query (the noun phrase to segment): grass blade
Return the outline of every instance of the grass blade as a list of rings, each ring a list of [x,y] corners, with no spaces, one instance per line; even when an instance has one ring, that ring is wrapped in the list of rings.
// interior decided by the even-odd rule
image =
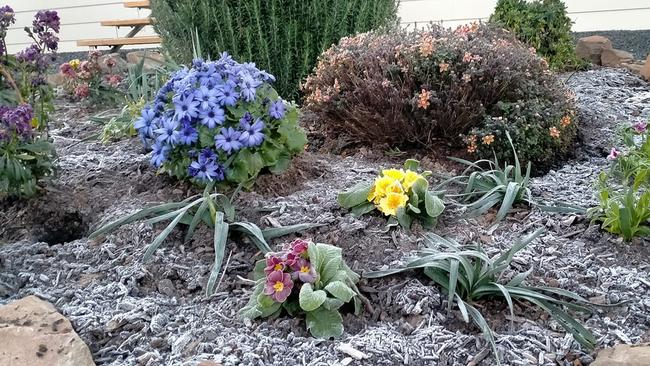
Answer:
[[[219,275],[225,253],[225,249],[228,237],[229,225],[224,222],[224,214],[221,212],[217,212],[215,219],[214,238],[214,247],[215,257],[213,266],[208,281],[206,289],[206,295],[209,296],[216,292],[215,285]]]
[[[144,209],[141,210],[133,214],[113,221],[90,234],[88,238],[92,239],[98,237],[114,230],[121,226],[132,223],[162,212],[167,212],[171,210],[175,210],[179,208],[183,207],[187,204],[183,202],[175,202],[173,203],[168,203]]]

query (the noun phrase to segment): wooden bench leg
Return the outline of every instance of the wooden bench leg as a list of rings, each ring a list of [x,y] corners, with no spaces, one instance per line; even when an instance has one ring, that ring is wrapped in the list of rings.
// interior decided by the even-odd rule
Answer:
[[[134,26],[132,30],[124,37],[126,38],[132,38],[140,31],[144,28],[144,25],[136,25],[138,26]],[[122,45],[115,45],[117,46],[113,46],[110,51],[111,53],[115,53],[119,51],[121,49]]]

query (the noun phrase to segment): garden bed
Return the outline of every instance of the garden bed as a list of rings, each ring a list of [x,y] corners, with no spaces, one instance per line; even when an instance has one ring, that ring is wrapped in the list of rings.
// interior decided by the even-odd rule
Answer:
[[[477,327],[463,323],[458,312],[446,312],[446,297],[423,276],[397,275],[377,280],[362,280],[360,288],[371,303],[361,317],[344,316],[346,334],[336,342],[311,339],[300,319],[283,318],[250,322],[241,320],[236,312],[246,304],[252,286],[245,280],[259,254],[241,239],[230,240],[226,251],[227,269],[215,295],[205,299],[205,284],[214,259],[210,232],[197,233],[192,244],[182,245],[183,232],[174,233],[149,265],[139,261],[157,231],[143,224],[127,225],[105,239],[87,240],[87,233],[105,220],[114,219],[153,203],[182,199],[197,191],[189,185],[156,175],[140,143],[135,139],[104,145],[90,138],[100,128],[87,120],[93,111],[80,111],[78,105],[61,103],[51,127],[57,150],[59,173],[44,195],[23,203],[3,201],[0,221],[0,275],[0,304],[32,293],[51,302],[68,317],[100,365],[194,365],[193,361],[212,360],[228,365],[307,365],[357,364],[372,365],[458,365],[483,357],[486,366],[497,363]],[[581,217],[520,208],[492,232],[488,218],[465,219],[460,209],[448,208],[435,233],[465,242],[471,239],[481,241],[490,255],[507,248],[522,234],[544,226],[547,232],[519,254],[512,265],[519,271],[534,270],[529,280],[532,284],[559,286],[602,304],[625,302],[622,306],[601,308],[590,317],[580,317],[598,338],[598,347],[650,341],[650,243],[641,239],[627,245]],[[295,160],[291,169],[280,176],[262,176],[251,191],[240,194],[236,202],[244,217],[263,226],[284,225],[311,222],[325,225],[303,235],[341,247],[346,261],[357,272],[385,267],[418,247],[422,231],[385,231],[385,220],[371,214],[356,220],[338,205],[336,194],[362,180],[371,180],[379,169],[389,164],[397,166],[405,157],[376,158],[377,152],[358,151],[348,157],[309,150]],[[650,85],[622,70],[602,69],[566,75],[567,85],[576,93],[583,138],[575,159],[533,181],[533,197],[544,202],[564,201],[584,206],[593,205],[593,183],[603,166],[617,125],[650,115]],[[516,306],[514,331],[510,330],[505,304],[483,302],[481,310],[498,335],[497,344],[504,363],[512,365],[589,363],[594,354],[585,353],[559,325],[531,307]],[[440,173],[452,173],[448,161],[424,159],[424,167]],[[344,343],[369,357],[355,361],[345,350]]]

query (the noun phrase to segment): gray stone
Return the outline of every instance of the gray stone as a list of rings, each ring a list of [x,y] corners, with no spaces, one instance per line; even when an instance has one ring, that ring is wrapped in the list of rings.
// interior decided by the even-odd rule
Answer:
[[[618,345],[612,348],[607,348],[600,351],[591,366],[650,366],[650,344],[646,344],[642,345]]]

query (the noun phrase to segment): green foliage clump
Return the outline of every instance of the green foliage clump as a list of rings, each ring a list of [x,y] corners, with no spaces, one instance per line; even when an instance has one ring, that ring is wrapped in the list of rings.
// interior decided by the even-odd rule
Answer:
[[[397,2],[393,0],[246,0],[153,0],[152,13],[156,21],[154,27],[163,39],[163,46],[175,60],[185,64],[191,62],[192,46],[188,41],[189,35],[196,31],[205,54],[214,58],[225,50],[239,60],[249,60],[276,76],[278,80],[276,87],[281,95],[291,98],[297,98],[299,83],[313,68],[320,53],[342,37],[359,32],[363,32],[396,22]]]
[[[626,241],[630,241],[636,236],[650,236],[650,180],[650,141],[647,122],[638,122],[625,128],[621,133],[622,148],[612,148],[608,158],[612,163],[609,172],[602,171],[599,176],[597,184],[597,199],[600,205],[587,210],[587,215],[591,217],[593,221],[602,223],[602,228],[612,233],[619,235]]]
[[[343,335],[343,321],[339,309],[349,302],[353,302],[357,315],[361,310],[360,295],[356,285],[360,277],[348,267],[342,258],[342,250],[334,246],[297,239],[279,253],[268,253],[266,259],[258,262],[253,275],[256,282],[253,292],[247,305],[239,312],[243,318],[254,319],[260,317],[277,317],[284,309],[290,316],[305,315],[307,328],[314,337],[326,339]]]
[[[374,146],[424,149],[438,151],[441,145],[465,146],[470,154],[480,158],[491,158],[495,152],[500,160],[513,160],[512,149],[505,133],[510,135],[522,161],[532,161],[537,169],[544,170],[568,154],[577,132],[572,95],[549,69],[546,61],[508,32],[493,26],[474,24],[451,31],[437,27],[424,31],[393,30],[387,33],[373,32],[342,39],[323,54],[314,73],[308,77],[304,87],[306,116],[314,116],[311,128],[332,140],[339,139],[342,134],[354,141]]]
[[[532,204],[532,200],[529,186],[531,169],[531,163],[529,162],[524,173],[520,162],[509,135],[506,135],[511,144],[514,157],[514,165],[505,164],[502,168],[497,157],[492,160],[483,159],[473,162],[457,158],[450,158],[455,161],[468,166],[463,173],[444,182],[440,185],[454,184],[463,187],[463,193],[456,195],[450,195],[450,197],[461,197],[466,203],[466,208],[470,217],[482,215],[497,205],[499,208],[495,218],[497,222],[503,220],[514,205],[521,203]]]
[[[462,245],[453,240],[440,237],[429,233],[424,242],[425,246],[416,256],[408,259],[403,267],[376,272],[364,273],[365,278],[375,278],[415,269],[422,269],[427,276],[448,293],[448,311],[455,304],[460,311],[464,320],[469,323],[471,319],[482,331],[485,337],[490,343],[498,361],[498,355],[493,332],[476,304],[483,299],[501,299],[507,304],[511,318],[514,318],[514,302],[519,301],[529,303],[545,311],[564,328],[573,335],[574,339],[587,349],[593,349],[596,341],[592,333],[585,328],[566,312],[563,307],[579,311],[589,312],[589,301],[576,294],[559,288],[530,286],[522,284],[532,270],[515,274],[506,280],[505,275],[515,255],[543,233],[543,228],[517,241],[510,249],[494,257],[490,258],[479,244]]]
[[[539,54],[546,58],[553,69],[572,69],[583,68],[586,64],[577,57],[571,30],[572,22],[567,13],[566,6],[562,0],[537,0],[533,1],[519,0],[499,0],[494,12],[490,17],[490,21],[511,31],[522,41],[535,48]]]
[[[186,225],[187,229],[184,242],[190,242],[199,225],[206,225],[213,229],[213,242],[215,253],[214,264],[206,288],[206,295],[211,295],[216,290],[218,278],[224,257],[229,233],[235,231],[242,233],[263,253],[270,253],[271,249],[267,241],[271,239],[314,227],[319,225],[311,224],[301,224],[277,228],[262,230],[255,224],[243,221],[235,221],[236,209],[232,202],[233,198],[237,191],[230,197],[213,191],[214,187],[214,181],[204,189],[203,194],[190,197],[180,202],[167,203],[143,209],[135,213],[110,222],[90,234],[89,238],[96,238],[111,232],[125,225],[141,221],[151,225],[166,221],[171,221],[157,236],[152,243],[148,246],[142,261],[148,261],[176,227],[180,224]]]

